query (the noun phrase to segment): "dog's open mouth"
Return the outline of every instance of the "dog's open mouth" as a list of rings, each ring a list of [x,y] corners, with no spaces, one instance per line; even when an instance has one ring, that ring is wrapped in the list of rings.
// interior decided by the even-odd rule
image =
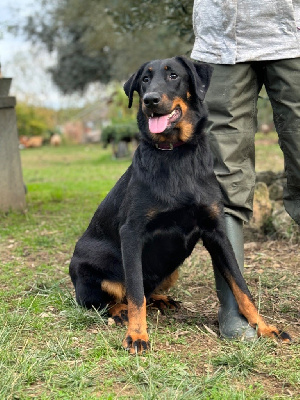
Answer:
[[[149,118],[149,129],[151,133],[155,134],[162,133],[173,124],[177,122],[181,117],[182,113],[180,107],[176,107],[171,113],[163,115],[156,114],[152,114]]]

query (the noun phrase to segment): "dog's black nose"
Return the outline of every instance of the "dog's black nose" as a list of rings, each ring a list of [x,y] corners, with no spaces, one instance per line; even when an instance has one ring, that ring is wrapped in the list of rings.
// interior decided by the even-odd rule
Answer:
[[[150,93],[146,93],[143,98],[143,101],[146,107],[151,107],[155,106],[159,104],[161,100],[161,96],[159,93],[155,92],[148,92]]]

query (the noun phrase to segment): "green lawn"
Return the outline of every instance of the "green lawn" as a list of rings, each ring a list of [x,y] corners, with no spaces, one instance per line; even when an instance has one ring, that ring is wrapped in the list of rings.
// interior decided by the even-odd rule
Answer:
[[[149,311],[148,324],[152,347],[150,353],[135,357],[130,356],[120,346],[126,329],[108,323],[107,317],[94,311],[87,311],[77,306],[68,274],[68,265],[77,239],[86,228],[98,204],[129,165],[129,160],[112,160],[110,149],[104,150],[98,144],[54,148],[47,147],[21,151],[24,178],[27,188],[27,209],[24,214],[12,213],[0,216],[0,399],[81,399],[186,399],[300,399],[299,308],[299,275],[294,268],[280,263],[280,269],[273,266],[286,256],[299,262],[298,250],[287,242],[274,249],[268,244],[261,243],[258,250],[246,250],[248,268],[246,278],[263,314],[268,320],[291,332],[295,340],[292,345],[284,346],[269,340],[258,340],[252,343],[221,341],[217,336],[217,316],[218,304],[214,289],[212,268],[206,252],[200,244],[181,269],[180,283],[172,292],[172,296],[183,302],[179,312],[162,315],[153,310]]]

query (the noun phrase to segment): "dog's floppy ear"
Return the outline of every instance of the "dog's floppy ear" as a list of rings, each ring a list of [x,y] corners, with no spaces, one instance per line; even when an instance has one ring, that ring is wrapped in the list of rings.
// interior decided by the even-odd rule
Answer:
[[[212,77],[213,68],[209,64],[191,61],[184,57],[179,56],[175,58],[187,69],[192,83],[192,88],[195,94],[199,97],[201,101],[203,101],[208,88],[210,83],[211,75]]]
[[[139,95],[140,85],[140,84],[139,80],[143,70],[144,70],[144,68],[147,63],[144,63],[138,70],[138,71],[133,74],[125,83],[123,87],[124,90],[129,99],[128,108],[131,108],[133,100],[133,94],[136,90]]]

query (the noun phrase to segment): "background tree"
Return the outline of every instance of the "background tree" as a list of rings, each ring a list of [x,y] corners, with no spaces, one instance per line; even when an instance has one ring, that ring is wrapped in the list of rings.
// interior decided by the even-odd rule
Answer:
[[[56,65],[49,70],[54,81],[65,94],[84,90],[89,83],[99,81],[106,83],[114,79],[120,80],[124,79],[142,63],[153,58],[163,58],[187,53],[191,50],[193,36],[192,25],[192,2],[188,0],[148,0],[141,2],[137,0],[70,0],[50,1],[40,0],[40,9],[35,14],[28,18],[25,31],[32,42],[44,45],[49,52],[55,52],[57,59]]]

